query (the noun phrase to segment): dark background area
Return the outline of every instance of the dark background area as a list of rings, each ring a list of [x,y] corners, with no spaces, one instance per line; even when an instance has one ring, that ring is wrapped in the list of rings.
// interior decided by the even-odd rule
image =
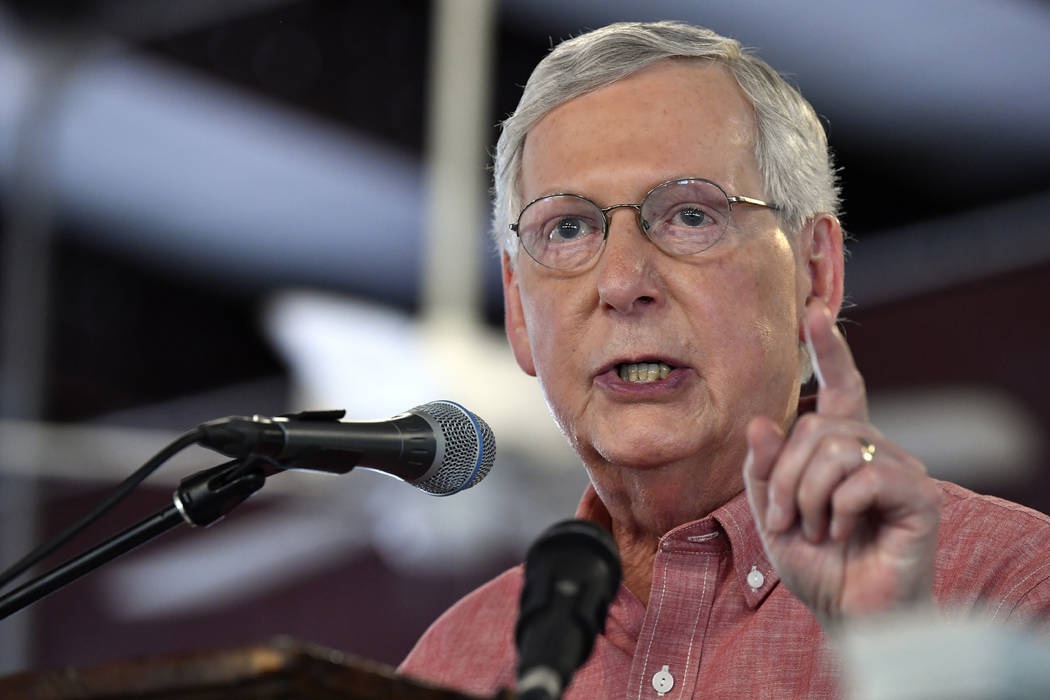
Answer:
[[[78,347],[78,354],[60,354],[51,369],[46,417],[74,421],[114,409],[188,393],[207,386],[281,372],[280,365],[254,327],[253,306],[257,290],[230,288],[220,280],[187,279],[174,270],[144,266],[140,257],[124,258],[119,250],[100,249],[60,233],[55,252],[58,263],[54,307],[61,310],[52,329],[52,347]],[[384,3],[348,3],[331,1],[277,3],[269,10],[237,16],[217,24],[134,42],[141,51],[199,72],[202,76],[309,113],[342,128],[358,131],[419,159],[423,157],[430,5],[419,0],[401,0]],[[985,171],[987,156],[977,155],[964,166],[932,160],[928,152],[898,141],[890,130],[873,140],[870,134],[852,132],[849,123],[827,117],[833,106],[815,103],[827,123],[831,146],[842,172],[845,230],[863,242],[903,225],[930,220],[1046,192],[1050,177],[1050,152],[990,177]],[[532,66],[547,52],[551,40],[580,30],[523,26],[501,12],[498,29],[490,153],[494,146],[499,119],[513,111]],[[486,319],[496,326],[503,321],[499,298],[486,298]],[[171,334],[193,327],[176,349]],[[957,151],[982,151],[972,143],[958,143]],[[1004,229],[1002,245],[1010,245],[1010,232]],[[84,379],[105,390],[92,391]]]

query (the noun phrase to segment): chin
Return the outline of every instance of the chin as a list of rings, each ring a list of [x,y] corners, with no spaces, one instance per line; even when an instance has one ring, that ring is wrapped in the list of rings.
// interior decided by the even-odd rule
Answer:
[[[564,423],[558,422],[575,450],[584,462],[600,461],[639,469],[653,469],[668,464],[698,457],[719,441],[712,436],[718,431],[708,423],[710,417],[699,414],[684,415],[680,409],[669,411],[664,407],[639,406],[627,411],[622,405],[587,412],[570,422],[575,429],[571,431],[564,431]]]
[[[668,464],[698,457],[701,451],[699,444],[687,445],[667,440],[665,436],[655,436],[650,432],[644,435],[633,435],[621,433],[594,441],[593,448],[604,461],[637,469],[656,469]]]

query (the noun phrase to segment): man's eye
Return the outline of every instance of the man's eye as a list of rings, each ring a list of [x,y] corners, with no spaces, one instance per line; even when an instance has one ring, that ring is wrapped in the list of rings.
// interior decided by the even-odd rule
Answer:
[[[558,242],[575,240],[585,235],[589,232],[589,227],[582,219],[575,217],[567,217],[558,220],[552,228],[549,236],[550,242]]]
[[[714,222],[712,219],[704,210],[697,208],[684,208],[676,213],[672,220],[673,224],[691,227],[698,227],[708,225]]]

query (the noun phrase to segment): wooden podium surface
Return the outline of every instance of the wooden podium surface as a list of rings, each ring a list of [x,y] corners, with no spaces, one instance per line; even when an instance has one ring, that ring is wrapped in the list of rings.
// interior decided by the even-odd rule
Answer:
[[[316,699],[367,700],[468,700],[474,697],[397,676],[392,668],[328,649],[281,638],[266,644],[216,652],[196,652],[110,663],[92,667],[21,673],[0,679],[0,697],[5,700],[26,699],[40,700],[148,698],[152,700]],[[503,691],[496,699],[511,700],[515,696],[509,691]]]

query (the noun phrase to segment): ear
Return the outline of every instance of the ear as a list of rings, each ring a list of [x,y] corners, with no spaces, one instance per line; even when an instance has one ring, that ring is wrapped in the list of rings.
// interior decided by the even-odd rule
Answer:
[[[815,297],[821,298],[831,312],[833,317],[837,317],[842,304],[844,289],[844,268],[843,235],[840,223],[837,218],[829,214],[820,214],[808,223],[802,232],[803,239],[800,243],[799,254],[806,256],[804,263],[808,266],[809,280],[809,289],[806,295],[806,302]]]
[[[513,263],[505,251],[501,259],[502,277],[504,296],[504,322],[507,337],[519,366],[530,376],[536,376],[526,324],[522,306],[517,273]]]

